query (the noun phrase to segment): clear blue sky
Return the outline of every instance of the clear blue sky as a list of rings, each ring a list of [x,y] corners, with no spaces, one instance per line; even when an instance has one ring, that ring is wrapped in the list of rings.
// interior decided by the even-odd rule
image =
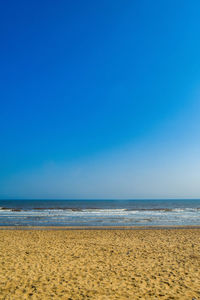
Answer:
[[[153,198],[200,197],[200,26],[200,1],[176,1],[58,1],[7,1],[0,3],[0,146],[0,198]]]

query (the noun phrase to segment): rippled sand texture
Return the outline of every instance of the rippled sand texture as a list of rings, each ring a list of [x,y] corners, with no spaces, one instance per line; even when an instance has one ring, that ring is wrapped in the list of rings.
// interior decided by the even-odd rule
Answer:
[[[134,230],[122,231],[118,230],[62,231],[24,231],[0,230],[0,299],[107,299],[188,299],[200,299],[200,230],[196,229],[187,230]]]

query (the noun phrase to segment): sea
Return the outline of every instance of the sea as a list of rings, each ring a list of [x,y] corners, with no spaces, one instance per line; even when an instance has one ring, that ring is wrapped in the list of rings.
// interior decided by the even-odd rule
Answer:
[[[0,226],[73,226],[89,227],[128,226],[183,226],[200,225],[200,200],[173,200],[168,200],[0,200]]]

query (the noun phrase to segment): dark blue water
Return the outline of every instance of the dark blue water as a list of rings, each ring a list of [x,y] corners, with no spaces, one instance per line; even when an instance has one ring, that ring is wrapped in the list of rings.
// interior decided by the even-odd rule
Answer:
[[[200,225],[200,200],[0,200],[0,226],[147,226],[194,225]]]

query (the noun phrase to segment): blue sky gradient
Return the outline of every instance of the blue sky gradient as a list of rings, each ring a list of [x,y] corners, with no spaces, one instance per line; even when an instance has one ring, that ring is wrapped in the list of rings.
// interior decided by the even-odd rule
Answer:
[[[182,198],[200,198],[200,123],[199,119],[200,113],[200,1],[80,1],[43,1],[2,1],[0,5],[0,39],[1,43],[0,54],[0,198]]]

